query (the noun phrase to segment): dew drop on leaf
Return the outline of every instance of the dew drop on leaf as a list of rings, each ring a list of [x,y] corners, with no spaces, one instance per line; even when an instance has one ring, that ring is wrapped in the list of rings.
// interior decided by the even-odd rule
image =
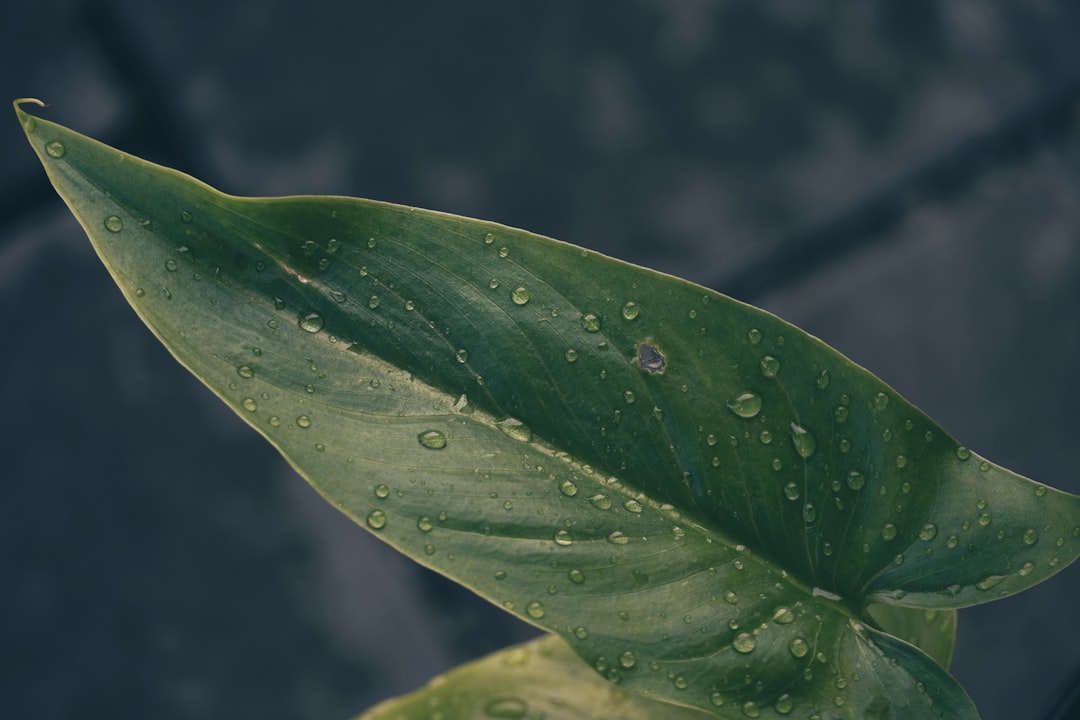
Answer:
[[[625,669],[630,669],[634,667],[637,661],[636,654],[631,650],[626,650],[619,657],[619,664]]]
[[[745,632],[741,632],[732,640],[732,646],[738,653],[747,654],[753,651],[756,646],[756,642],[753,636],[749,633]]]
[[[62,142],[53,140],[45,144],[45,152],[52,158],[57,159],[64,157],[66,153],[66,147]]]
[[[312,312],[307,313],[300,317],[298,323],[300,328],[309,333],[317,333],[324,327],[324,319],[319,313]]]
[[[803,658],[809,653],[809,646],[803,638],[796,637],[789,642],[789,650],[792,655],[797,658]]]
[[[618,545],[626,545],[629,541],[629,537],[621,531],[615,530],[608,535],[607,538],[610,543]]]
[[[936,537],[938,530],[937,526],[932,523],[927,523],[920,529],[919,534],[920,539],[924,541],[931,541]]]
[[[784,693],[777,698],[774,703],[774,708],[777,713],[783,715],[789,714],[794,709],[794,703],[791,697],[788,693]]]
[[[250,366],[246,365],[242,365],[237,368],[237,373],[241,378],[250,379],[254,377],[254,370]]]
[[[430,449],[437,450],[445,448],[447,444],[447,440],[445,434],[440,431],[432,429],[419,433],[417,437],[420,444],[424,447]]]
[[[578,358],[578,354],[576,350],[572,349],[567,349],[564,355],[567,362],[572,363],[576,362]]]
[[[1039,538],[1039,533],[1035,530],[1030,528],[1023,531],[1022,535],[1022,539],[1025,544],[1030,546],[1036,544]]]
[[[511,299],[514,304],[521,306],[527,304],[530,300],[530,292],[525,286],[516,286],[511,292]]]
[[[388,497],[390,493],[390,490],[388,486],[384,484],[379,484],[375,486],[373,491],[375,496],[380,499],[384,499]]]
[[[586,578],[583,572],[579,569],[576,568],[569,571],[568,576],[571,581],[576,584],[581,584],[585,582]]]
[[[596,333],[602,328],[602,322],[599,316],[594,313],[585,313],[581,319],[581,325],[588,333]]]
[[[748,391],[740,394],[730,399],[727,403],[727,407],[731,412],[740,417],[749,419],[757,416],[760,412],[762,408],[762,401],[760,396]]]
[[[484,711],[487,716],[496,720],[521,720],[525,718],[528,713],[528,706],[526,702],[518,698],[512,697],[505,697],[492,700],[485,705]]]
[[[426,516],[421,516],[417,521],[417,528],[421,531],[426,533],[431,531],[434,527],[434,523],[430,517]]]
[[[886,540],[891,540],[895,538],[897,534],[897,528],[895,524],[891,523],[887,523],[882,527],[881,534],[882,538]]]
[[[860,490],[865,484],[865,476],[859,470],[852,470],[848,473],[847,480],[847,484],[850,489],[855,490]]]
[[[569,546],[573,544],[572,538],[569,532],[564,529],[559,529],[554,535],[554,541],[557,545],[564,546]]]
[[[526,607],[526,611],[529,616],[535,619],[539,619],[545,616],[546,610],[542,603],[534,600],[529,603]]]
[[[640,313],[640,307],[632,301],[627,301],[622,308],[622,315],[626,320],[631,321],[637,318]]]
[[[311,419],[306,415],[299,415],[296,420],[296,424],[301,428],[309,428],[312,423]]]
[[[790,428],[790,433],[793,445],[798,455],[804,459],[808,459],[816,452],[816,440],[813,434],[804,427],[795,423],[791,423]]]
[[[747,336],[748,339],[751,344],[757,346],[761,341],[763,336],[760,330],[756,328],[753,328],[748,331]]]
[[[381,510],[376,510],[371,511],[367,516],[366,523],[370,528],[378,530],[384,528],[387,522],[387,515]]]
[[[787,499],[793,501],[797,500],[800,496],[800,491],[798,485],[793,481],[788,481],[784,487],[784,494]]]
[[[665,370],[666,364],[666,358],[656,346],[646,343],[641,343],[638,348],[638,360],[640,368],[652,374],[661,373]]]
[[[104,225],[107,230],[114,233],[120,232],[123,228],[123,220],[118,216],[112,215],[105,218]]]
[[[760,368],[763,376],[767,378],[772,378],[776,377],[780,369],[780,361],[776,357],[769,355],[764,355],[760,361]]]
[[[242,400],[242,405],[244,409],[250,412],[253,412],[257,410],[257,403],[253,398],[247,397]]]

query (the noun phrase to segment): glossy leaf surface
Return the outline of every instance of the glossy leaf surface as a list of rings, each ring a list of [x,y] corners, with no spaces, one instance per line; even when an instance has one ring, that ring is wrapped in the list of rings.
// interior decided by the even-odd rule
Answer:
[[[506,649],[460,667],[431,681],[427,686],[405,696],[384,702],[360,716],[357,720],[430,720],[434,711],[444,720],[523,720],[540,717],[564,720],[707,720],[712,714],[700,710],[675,706],[626,691],[594,674],[559,638],[549,635],[531,642]]]
[[[1080,498],[1035,484],[973,454],[876,378],[815,339],[771,315],[698,286],[520,230],[408,207],[337,197],[246,199],[224,195],[186,176],[137,159],[19,110],[20,120],[51,178],[130,303],[174,355],[279,450],[329,501],[396,547],[540,627],[559,634],[600,674],[628,688],[719,714],[774,711],[777,700],[786,696],[799,717],[974,717],[969,700],[938,663],[951,652],[951,628],[917,620],[920,612],[865,614],[872,601],[930,609],[961,607],[1018,592],[1062,569],[1080,553]],[[939,662],[880,630],[923,639]]]

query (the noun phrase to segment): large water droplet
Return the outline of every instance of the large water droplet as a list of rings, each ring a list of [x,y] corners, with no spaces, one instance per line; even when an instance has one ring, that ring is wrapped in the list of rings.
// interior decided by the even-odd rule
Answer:
[[[51,157],[57,159],[62,158],[66,153],[66,147],[62,142],[53,140],[45,144],[45,152]]]
[[[374,493],[376,497],[380,499],[384,499],[388,497],[390,493],[390,490],[388,486],[384,484],[379,484],[374,487]]]
[[[804,427],[795,423],[790,423],[790,433],[793,445],[798,455],[805,459],[809,458],[816,452],[816,440],[813,434]]]
[[[769,355],[764,355],[760,361],[760,368],[763,375],[768,378],[772,378],[776,377],[780,369],[780,361],[776,357]]]
[[[526,607],[526,611],[529,616],[535,619],[539,619],[545,616],[546,610],[542,603],[534,600],[529,603]]]
[[[602,494],[597,494],[588,498],[590,503],[591,504],[598,509],[607,510],[611,508],[612,503],[609,497]]]
[[[794,709],[794,702],[788,693],[784,693],[777,698],[774,703],[774,708],[777,713],[783,715],[789,714]]]
[[[994,587],[1004,580],[1006,576],[1000,575],[990,575],[975,583],[976,588],[981,591],[985,591]]]
[[[559,529],[554,535],[554,541],[557,545],[564,546],[569,546],[573,544],[573,540],[568,530],[564,529]]]
[[[445,448],[447,444],[447,440],[445,434],[437,430],[431,429],[419,433],[417,437],[419,442],[423,447],[436,450]]]
[[[581,584],[585,582],[586,578],[583,572],[579,569],[573,569],[569,571],[568,576],[571,581],[576,584]]]
[[[794,621],[795,616],[791,609],[786,606],[779,606],[774,613],[772,618],[775,623],[782,625],[789,624]]]
[[[937,526],[932,523],[927,523],[920,529],[919,534],[920,539],[926,541],[931,541],[936,537],[938,530]]]
[[[247,397],[242,400],[242,405],[244,409],[250,412],[253,412],[257,410],[257,403],[253,398]]]
[[[525,286],[516,286],[511,292],[511,299],[514,304],[521,306],[527,304],[530,300],[530,292]]]
[[[627,301],[622,308],[622,314],[625,320],[634,320],[640,315],[640,307],[632,301]]]
[[[613,544],[620,545],[626,545],[629,541],[629,537],[621,531],[617,530],[612,532],[608,535],[607,540]]]
[[[732,647],[738,652],[744,654],[752,652],[756,646],[756,642],[753,636],[749,633],[745,632],[741,632],[732,640]]]
[[[762,399],[757,395],[748,391],[740,394],[730,399],[727,403],[727,407],[731,412],[740,417],[749,419],[757,416],[760,412],[762,408]]]
[[[420,531],[427,533],[434,529],[434,522],[429,516],[423,516],[417,519],[417,526]]]
[[[754,701],[745,701],[742,706],[742,712],[744,716],[753,719],[760,717],[760,710]]]
[[[507,418],[496,423],[496,424],[503,433],[516,440],[523,442],[531,442],[533,438],[532,430],[519,420],[515,418]]]
[[[526,702],[518,698],[512,697],[504,697],[492,700],[485,705],[484,710],[485,714],[489,717],[498,720],[521,720],[526,717],[528,710],[528,706]]]
[[[794,481],[790,481],[785,484],[783,489],[785,497],[789,500],[794,501],[800,497],[800,491],[798,486]]]
[[[1035,530],[1030,528],[1023,531],[1022,535],[1022,539],[1025,544],[1030,546],[1036,544],[1039,538],[1039,533]]]
[[[663,372],[666,366],[666,358],[657,347],[647,343],[644,343],[638,346],[638,359],[640,368],[654,374]]]
[[[250,379],[254,377],[254,369],[247,365],[242,365],[237,368],[237,373],[241,378]]]
[[[123,228],[123,221],[119,216],[111,215],[104,220],[104,225],[107,230],[114,233],[120,232]]]
[[[298,323],[300,328],[309,333],[317,333],[324,327],[324,319],[320,314],[313,312],[309,312],[300,317]]]
[[[808,653],[810,648],[807,642],[803,638],[797,637],[789,641],[789,650],[794,657],[799,658],[805,657]]]
[[[889,397],[884,393],[880,392],[875,395],[873,402],[874,409],[878,410],[882,410],[886,409],[889,403]]]
[[[376,509],[371,511],[367,516],[366,522],[369,527],[376,530],[381,529],[387,524],[387,515],[381,510]]]
[[[848,474],[846,482],[849,488],[853,490],[860,490],[865,484],[865,477],[862,472],[855,470],[851,470]]]
[[[830,374],[828,370],[824,370],[816,377],[816,385],[818,389],[824,390],[829,386],[830,382]]]
[[[600,317],[594,313],[586,313],[581,318],[581,325],[587,332],[594,333],[599,331],[602,326],[602,321]]]
[[[619,658],[619,662],[622,667],[626,669],[630,669],[634,667],[637,661],[636,654],[631,650],[622,652]]]
[[[896,537],[898,530],[896,525],[892,523],[887,523],[882,527],[881,534],[882,538],[888,541],[893,539]]]
[[[749,341],[752,345],[758,345],[761,341],[763,337],[761,331],[755,328],[748,330],[747,337]]]
[[[311,419],[306,415],[301,415],[296,418],[296,423],[298,427],[305,429],[311,427],[312,423]]]

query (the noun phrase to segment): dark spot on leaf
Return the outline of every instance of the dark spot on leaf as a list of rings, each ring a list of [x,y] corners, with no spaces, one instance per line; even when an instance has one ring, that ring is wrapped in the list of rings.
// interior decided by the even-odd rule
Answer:
[[[640,368],[654,374],[660,373],[664,372],[666,365],[666,358],[656,346],[646,343],[642,343],[638,349],[638,359]]]

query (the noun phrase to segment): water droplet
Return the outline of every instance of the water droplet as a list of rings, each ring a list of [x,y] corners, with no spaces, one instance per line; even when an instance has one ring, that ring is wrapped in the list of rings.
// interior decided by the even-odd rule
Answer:
[[[593,313],[586,313],[581,318],[581,325],[587,332],[592,333],[598,332],[602,326],[602,322],[600,317]]]
[[[780,362],[776,357],[769,355],[764,355],[760,361],[760,368],[763,376],[767,378],[772,378],[776,377],[780,369]]]
[[[523,286],[516,286],[511,292],[511,299],[514,304],[522,306],[528,303],[530,299],[530,293],[528,289]]]
[[[1025,577],[1030,574],[1034,570],[1035,566],[1033,562],[1027,561],[1021,565],[1021,566],[1016,573],[1022,577]]]
[[[116,233],[120,232],[123,228],[123,221],[119,216],[111,215],[104,220],[104,227],[111,232]]]
[[[733,605],[738,604],[738,597],[736,592],[729,590],[724,592],[723,597],[726,602]]]
[[[814,522],[816,520],[817,512],[815,506],[811,503],[805,503],[803,510],[803,514],[804,522],[809,524]]]
[[[799,637],[796,637],[789,642],[789,650],[794,657],[799,658],[805,657],[808,653],[810,648],[807,642],[803,639]]]
[[[760,717],[760,711],[756,704],[752,701],[745,701],[742,706],[742,712],[744,716],[752,719]]]
[[[774,613],[772,620],[776,623],[782,625],[790,624],[795,618],[794,613],[786,606],[779,606]]]
[[[731,412],[740,417],[749,419],[757,416],[760,412],[762,408],[762,400],[759,396],[751,392],[744,392],[732,398],[727,403],[727,407]]]
[[[990,575],[975,583],[976,590],[984,591],[989,590],[997,585],[1005,579],[1005,576],[1001,575]]]
[[[1046,495],[1047,491],[1047,487],[1042,485],[1037,485],[1034,491],[1037,497],[1042,497]]]
[[[502,246],[498,249],[497,253],[500,258],[506,258],[509,254],[509,250],[507,246]]]
[[[516,440],[523,442],[531,442],[533,438],[532,430],[516,418],[507,418],[496,423],[496,424],[503,433]]]
[[[1039,533],[1034,529],[1028,528],[1022,534],[1022,539],[1025,544],[1030,546],[1036,544],[1039,538]]]
[[[643,507],[641,503],[635,499],[628,499],[624,504],[624,508],[629,512],[638,514],[643,511]]]
[[[578,491],[577,485],[572,481],[567,479],[560,482],[559,487],[561,493],[568,497],[574,497]]]
[[[66,147],[62,142],[53,140],[45,144],[45,152],[51,157],[57,159],[62,158],[66,153]]]
[[[906,456],[901,454],[896,456],[895,463],[897,468],[902,469],[906,467],[908,462]]]
[[[366,522],[369,527],[376,530],[381,529],[387,524],[387,515],[381,510],[376,509],[371,511],[367,516]]]
[[[753,328],[748,331],[747,336],[749,342],[753,345],[758,345],[761,341],[763,336],[760,330]]]
[[[855,490],[860,490],[865,484],[865,476],[859,470],[851,470],[847,477],[847,484],[850,489]]]
[[[257,403],[253,398],[247,397],[242,400],[242,405],[244,409],[250,412],[253,412],[257,410]]]
[[[554,541],[557,545],[564,546],[569,546],[573,544],[573,540],[569,532],[564,529],[559,529],[554,535]]]
[[[644,343],[638,346],[638,359],[640,368],[654,374],[664,372],[666,365],[666,357],[662,354],[658,348],[650,344]]]
[[[886,409],[889,403],[889,396],[882,392],[878,392],[874,397],[873,404],[874,409],[880,411]]]
[[[629,390],[624,392],[624,399],[627,404],[633,404],[636,398],[633,392]]]
[[[526,611],[529,616],[535,619],[539,619],[545,616],[546,610],[542,603],[534,600],[529,603],[526,607]]]
[[[772,442],[772,435],[770,431],[766,430],[762,430],[759,434],[759,439],[761,443],[767,445]]]
[[[377,247],[377,242],[375,238],[373,237],[369,237],[366,244],[369,249],[373,249]]]
[[[629,541],[629,537],[621,531],[617,530],[610,533],[607,537],[607,539],[610,543],[618,545],[626,545]]]
[[[632,650],[622,652],[619,658],[619,662],[622,667],[626,669],[633,668],[636,664],[637,660],[636,655]]]
[[[893,539],[896,537],[898,530],[895,524],[891,523],[887,523],[882,527],[881,534],[882,538],[888,541]]]
[[[717,707],[721,707],[725,704],[725,700],[720,692],[715,691],[710,694],[710,702],[713,706]]]
[[[431,518],[426,516],[421,516],[417,521],[417,526],[419,530],[426,533],[431,531],[434,527],[434,523]]]
[[[521,720],[526,717],[528,710],[528,706],[526,702],[520,699],[512,697],[506,697],[502,698],[498,698],[487,703],[484,708],[485,714],[489,717],[498,720]]]
[[[440,431],[432,429],[419,433],[417,437],[419,442],[423,447],[436,450],[445,448],[447,444],[447,440],[445,434]]]
[[[794,501],[800,497],[800,491],[798,486],[794,481],[790,481],[785,484],[783,489],[785,497],[789,500]]]
[[[193,219],[192,213],[184,209],[181,213],[181,221],[186,224],[191,223]]]
[[[237,373],[241,378],[250,379],[254,377],[254,369],[247,365],[242,365],[237,368]]]
[[[275,415],[271,415],[268,419],[269,424],[273,427],[280,427],[281,421],[279,417]]]
[[[958,446],[955,451],[956,457],[962,461],[969,459],[971,454],[969,449],[963,446]]]
[[[632,301],[627,301],[622,308],[622,314],[625,320],[631,321],[637,318],[640,313],[640,307]]]
[[[739,632],[732,641],[732,647],[738,652],[744,654],[752,652],[756,646],[756,642],[754,638],[750,633],[744,632]]]
[[[955,549],[959,543],[959,539],[957,535],[951,535],[947,538],[946,543],[947,547],[951,549]]]
[[[828,370],[824,370],[816,377],[816,385],[818,389],[825,389],[829,386],[830,382],[830,374]]]
[[[774,703],[774,708],[777,713],[783,715],[789,714],[794,709],[794,703],[790,695],[786,693],[784,693],[777,698]]]
[[[936,537],[938,530],[937,526],[932,523],[928,523],[920,529],[919,534],[920,539],[926,541],[931,541]]]
[[[591,504],[598,509],[605,510],[609,510],[612,504],[610,498],[602,494],[597,494],[589,498],[590,505]]]
[[[989,513],[983,512],[977,517],[977,521],[979,525],[985,527],[990,525],[992,521],[992,517]]]
[[[689,684],[687,680],[681,675],[678,675],[672,678],[672,682],[675,688],[682,690],[687,688]]]
[[[567,362],[572,363],[576,362],[578,358],[578,354],[576,350],[572,349],[567,349],[564,355]]]
[[[298,323],[300,328],[309,333],[317,333],[324,327],[324,319],[320,314],[312,312],[300,317]]]
[[[390,490],[388,486],[384,484],[379,484],[374,487],[374,495],[380,499],[384,499],[388,497],[390,493]]]
[[[312,424],[311,419],[306,415],[299,415],[296,420],[296,424],[301,428],[309,428]]]
[[[799,456],[805,459],[809,459],[816,451],[816,440],[813,434],[804,427],[795,423],[790,423],[790,433],[794,448]]]

